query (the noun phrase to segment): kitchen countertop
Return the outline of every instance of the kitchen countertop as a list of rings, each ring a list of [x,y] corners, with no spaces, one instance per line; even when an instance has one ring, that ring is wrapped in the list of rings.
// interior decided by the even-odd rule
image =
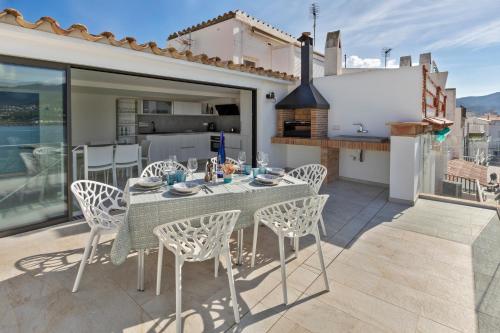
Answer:
[[[220,134],[220,131],[214,131],[216,132],[208,131],[190,131],[188,132],[165,132],[145,133],[139,133],[139,135],[162,135],[166,136],[171,135],[185,135],[204,134]],[[224,132],[224,135],[231,135],[231,134],[235,135],[239,135],[242,133],[238,132]]]

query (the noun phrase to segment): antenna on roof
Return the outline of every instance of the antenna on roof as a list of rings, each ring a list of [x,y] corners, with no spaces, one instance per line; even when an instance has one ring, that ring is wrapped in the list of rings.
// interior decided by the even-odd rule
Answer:
[[[392,48],[387,47],[383,47],[381,52],[384,59],[384,68],[387,68],[387,60],[390,56],[390,54],[392,50]]]
[[[320,9],[318,3],[314,2],[313,2],[310,7],[310,13],[313,19],[313,46],[315,45],[316,39],[316,22],[319,15]]]
[[[191,37],[191,31],[189,34],[185,35],[179,36],[176,41],[181,45],[180,50],[181,51],[187,51],[187,50],[191,51],[192,43],[193,45],[193,40]]]

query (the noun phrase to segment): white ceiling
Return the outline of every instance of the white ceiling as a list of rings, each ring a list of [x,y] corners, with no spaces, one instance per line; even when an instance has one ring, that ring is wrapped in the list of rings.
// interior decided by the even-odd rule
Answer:
[[[178,100],[179,101],[207,101],[213,98],[219,98],[223,97],[232,98],[240,98],[240,90],[229,88],[173,81],[110,73],[78,69],[71,69],[71,88],[73,92],[100,94],[121,95],[139,97],[153,97]]]

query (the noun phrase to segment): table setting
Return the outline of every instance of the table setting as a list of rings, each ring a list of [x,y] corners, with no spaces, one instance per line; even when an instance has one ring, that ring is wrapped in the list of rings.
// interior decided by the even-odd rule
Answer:
[[[236,209],[242,211],[235,226],[234,231],[241,231],[245,228],[253,226],[253,215],[257,209],[275,203],[312,195],[311,187],[305,182],[287,175],[282,168],[268,167],[263,156],[264,163],[259,163],[257,169],[243,163],[229,168],[225,162],[221,169],[228,173],[219,179],[214,173],[212,179],[207,178],[208,164],[204,172],[198,172],[191,161],[188,171],[166,170],[164,177],[129,178],[124,190],[124,199],[127,203],[128,208],[124,222],[120,227],[113,243],[110,255],[112,263],[118,265],[124,262],[131,251],[135,250],[139,251],[139,263],[144,263],[144,251],[158,246],[153,230],[156,226],[188,217]],[[138,268],[140,277],[145,268],[140,264]]]

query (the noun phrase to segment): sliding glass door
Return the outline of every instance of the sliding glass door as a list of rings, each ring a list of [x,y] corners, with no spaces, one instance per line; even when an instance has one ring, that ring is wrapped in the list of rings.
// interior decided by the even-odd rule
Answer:
[[[67,216],[67,188],[66,95],[66,71],[62,69],[47,68],[0,62],[0,232],[28,226],[62,217]]]

